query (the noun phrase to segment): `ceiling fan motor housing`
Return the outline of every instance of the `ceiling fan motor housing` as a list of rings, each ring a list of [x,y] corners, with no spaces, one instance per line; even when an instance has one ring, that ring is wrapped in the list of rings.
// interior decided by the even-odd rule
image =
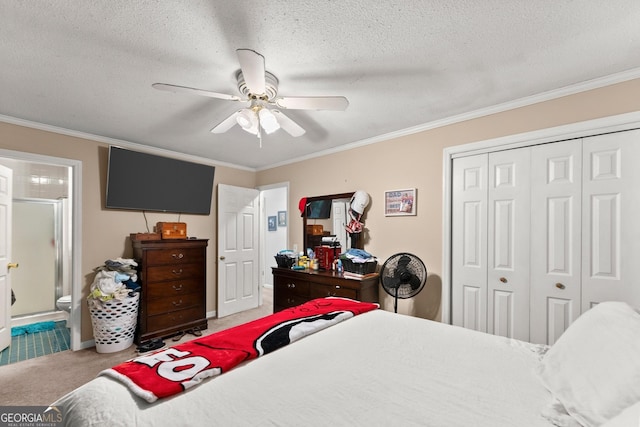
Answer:
[[[239,92],[248,99],[259,99],[265,101],[269,101],[275,99],[277,95],[278,91],[278,79],[271,73],[265,71],[265,94],[253,94],[248,87],[245,80],[242,70],[239,70],[236,75],[238,87]]]

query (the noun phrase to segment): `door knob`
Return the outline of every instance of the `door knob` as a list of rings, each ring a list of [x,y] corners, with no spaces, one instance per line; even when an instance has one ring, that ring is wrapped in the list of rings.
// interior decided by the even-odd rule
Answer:
[[[564,285],[561,283],[556,283],[555,287],[556,286],[559,289],[565,289],[565,285]]]
[[[18,268],[19,266],[19,264],[17,263],[8,263],[7,265],[7,269]]]
[[[218,258],[222,261],[224,261],[226,259],[225,256],[221,256]]]
[[[505,283],[509,282],[508,281],[507,278],[503,277],[500,277],[500,282]]]

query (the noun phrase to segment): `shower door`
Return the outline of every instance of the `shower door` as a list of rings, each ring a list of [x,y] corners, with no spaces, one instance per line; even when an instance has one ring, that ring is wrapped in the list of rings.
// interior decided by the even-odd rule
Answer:
[[[62,292],[60,276],[61,226],[61,201],[44,199],[13,199],[13,241],[12,246],[14,259],[19,262],[20,268],[12,272],[12,287],[16,296],[16,301],[12,308],[12,317],[22,316],[56,311],[56,301]]]

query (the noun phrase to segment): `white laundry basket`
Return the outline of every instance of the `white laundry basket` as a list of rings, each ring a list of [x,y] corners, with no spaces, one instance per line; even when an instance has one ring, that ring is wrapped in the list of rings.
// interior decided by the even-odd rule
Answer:
[[[89,309],[91,316],[95,342],[97,352],[102,353],[110,353],[120,351],[130,347],[133,343],[136,326],[139,301],[139,293],[136,292],[133,297],[128,297],[121,300],[115,299],[103,302],[99,305],[94,303],[89,303]]]

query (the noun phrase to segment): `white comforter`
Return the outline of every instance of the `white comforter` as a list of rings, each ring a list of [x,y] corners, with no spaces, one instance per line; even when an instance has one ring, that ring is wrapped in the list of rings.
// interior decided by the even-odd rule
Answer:
[[[151,404],[133,396],[123,385],[107,377],[99,377],[52,404],[63,407],[65,424],[72,426],[106,425],[111,426],[244,426],[472,426],[550,426],[540,413],[550,400],[550,394],[541,384],[535,372],[539,359],[532,345],[422,319],[377,310],[360,315],[250,362],[174,397]]]

